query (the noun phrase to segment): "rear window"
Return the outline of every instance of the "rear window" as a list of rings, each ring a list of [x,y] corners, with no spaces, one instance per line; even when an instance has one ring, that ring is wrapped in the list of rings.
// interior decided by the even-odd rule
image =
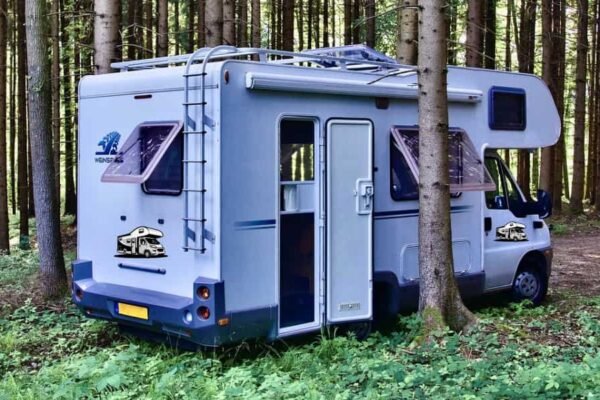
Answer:
[[[168,121],[166,122],[145,122],[137,126],[129,136],[111,163],[104,172],[101,179],[104,182],[113,182],[143,184],[150,180],[145,189],[162,185],[168,186],[176,183],[164,184],[166,180],[177,175],[181,181],[180,172],[175,167],[175,157],[181,164],[182,146],[181,130],[182,124],[178,121]],[[158,173],[154,174],[158,167]]]

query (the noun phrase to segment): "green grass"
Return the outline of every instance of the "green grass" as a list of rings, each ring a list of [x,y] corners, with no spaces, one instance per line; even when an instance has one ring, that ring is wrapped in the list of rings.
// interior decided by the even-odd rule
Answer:
[[[233,347],[202,352],[183,352],[120,335],[113,323],[84,319],[68,300],[57,304],[47,304],[28,298],[27,283],[36,269],[35,252],[16,252],[0,258],[0,287],[4,290],[10,287],[21,300],[20,306],[7,308],[0,314],[0,399],[146,398],[159,399],[369,399],[386,398],[509,399],[600,398],[600,299],[553,292],[546,306],[533,308],[524,303],[492,307],[477,311],[480,322],[474,331],[465,336],[441,331],[433,344],[419,345],[420,321],[414,316],[401,317],[390,332],[373,334],[368,340],[360,342],[349,336],[314,336],[292,343],[246,343]]]

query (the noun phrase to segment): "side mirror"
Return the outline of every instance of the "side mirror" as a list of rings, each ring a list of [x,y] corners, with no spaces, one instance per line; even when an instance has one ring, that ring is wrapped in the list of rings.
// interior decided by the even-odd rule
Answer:
[[[536,204],[537,212],[540,218],[544,219],[550,217],[552,214],[552,198],[550,194],[544,190],[538,189],[537,192],[537,200]]]

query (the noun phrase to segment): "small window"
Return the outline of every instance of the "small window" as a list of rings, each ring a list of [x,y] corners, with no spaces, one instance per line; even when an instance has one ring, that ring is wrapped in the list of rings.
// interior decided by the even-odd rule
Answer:
[[[117,154],[115,158],[107,168],[101,178],[101,182],[117,182],[143,184],[149,180],[158,166],[164,167],[172,165],[174,161],[167,159],[166,164],[160,162],[168,152],[171,157],[182,154],[179,145],[171,146],[176,140],[182,126],[180,121],[169,121],[167,122],[146,122],[137,126],[127,139]],[[164,179],[165,167],[155,178],[155,183]],[[178,171],[169,170],[169,176]],[[181,163],[181,155],[179,159]]]
[[[489,103],[489,123],[490,129],[495,130],[523,131],[526,127],[526,94],[524,90],[519,88],[495,87],[490,88]]]
[[[314,139],[315,131],[314,122],[309,120],[290,120],[281,120],[280,133],[281,146],[280,151],[280,181],[284,182],[289,181],[314,181]]]
[[[148,194],[155,194],[176,195],[180,194],[183,188],[183,134],[179,132],[148,179],[142,185],[144,192]]]
[[[486,167],[490,174],[492,179],[496,186],[496,190],[487,191],[485,192],[486,204],[488,209],[508,209],[507,199],[505,194],[502,169],[498,159],[494,157],[486,157],[485,161]]]
[[[495,185],[467,134],[463,130],[451,129],[448,138],[449,150],[448,154],[449,166],[449,174],[450,192],[455,193],[467,191],[476,191],[495,190]],[[395,142],[411,172],[415,183],[418,183],[419,153],[419,135],[418,128],[412,127],[408,128],[394,127],[391,132]]]

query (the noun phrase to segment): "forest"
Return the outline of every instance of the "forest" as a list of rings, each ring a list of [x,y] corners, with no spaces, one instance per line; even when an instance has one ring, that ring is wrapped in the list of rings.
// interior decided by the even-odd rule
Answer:
[[[67,398],[368,398],[596,398],[600,392],[600,283],[598,271],[600,229],[600,0],[8,0],[0,1],[0,99],[0,169],[0,399]],[[555,254],[547,299],[537,308],[528,300],[516,304],[501,296],[465,302],[471,324],[431,323],[421,314],[401,315],[391,323],[377,328],[366,340],[336,328],[271,343],[250,341],[200,352],[189,352],[124,335],[115,324],[84,318],[71,300],[71,264],[77,257],[78,160],[78,91],[82,77],[116,72],[111,63],[190,54],[201,48],[228,45],[244,48],[268,48],[292,52],[359,44],[367,45],[405,65],[416,66],[435,42],[443,42],[444,58],[453,66],[536,74],[547,85],[560,116],[561,134],[555,146],[533,150],[500,150],[500,154],[528,200],[535,200],[540,188],[552,196],[553,216],[548,220]],[[439,4],[445,18],[436,37],[424,37],[422,16],[432,4]],[[442,261],[452,275],[452,261]]]

